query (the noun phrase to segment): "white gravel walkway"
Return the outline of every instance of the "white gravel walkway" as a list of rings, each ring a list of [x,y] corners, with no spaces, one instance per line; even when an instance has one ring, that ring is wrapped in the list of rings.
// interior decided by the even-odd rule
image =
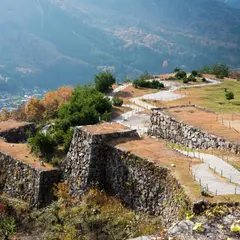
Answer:
[[[203,164],[193,166],[192,169],[193,174],[195,174],[196,180],[204,186],[208,185],[209,190],[214,193],[217,191],[218,195],[233,194],[237,193],[240,194],[240,177],[240,172],[231,165],[226,162],[220,158],[214,155],[196,152],[189,152],[175,149],[179,152],[187,156],[192,157],[200,158],[203,162]],[[239,186],[235,186],[234,183],[238,185]],[[215,172],[217,174],[214,174],[214,170]]]

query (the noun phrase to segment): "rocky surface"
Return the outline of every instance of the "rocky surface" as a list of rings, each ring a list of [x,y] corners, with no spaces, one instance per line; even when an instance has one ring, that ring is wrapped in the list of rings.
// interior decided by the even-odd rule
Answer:
[[[240,215],[234,213],[225,216],[216,218],[210,219],[204,216],[200,216],[195,218],[191,220],[185,220],[178,222],[174,224],[165,232],[161,234],[153,236],[144,236],[136,238],[130,240],[240,240],[240,231],[234,231],[233,226],[240,226]]]
[[[228,141],[222,137],[219,137],[204,131],[197,127],[192,126],[178,120],[168,115],[164,110],[167,108],[163,109],[153,109],[151,116],[151,125],[149,129],[149,134],[156,137],[165,139],[173,143],[185,146],[190,148],[197,149],[219,149],[234,152],[232,153],[240,154],[240,146],[232,142]],[[187,107],[185,105],[181,107]],[[192,104],[187,106],[193,106]]]
[[[70,185],[71,195],[76,196],[80,196],[92,186],[97,186],[103,189],[109,194],[120,198],[125,205],[130,208],[136,210],[159,216],[162,216],[164,224],[168,225],[178,219],[184,211],[189,208],[189,202],[182,188],[171,174],[169,169],[156,165],[150,161],[117,148],[113,145],[108,144],[108,141],[118,138],[125,138],[139,137],[134,130],[126,130],[119,132],[108,134],[91,134],[84,128],[76,127],[75,132],[70,149],[66,159],[62,164],[62,167],[65,177]]]
[[[0,152],[0,194],[4,193],[5,194],[11,197],[21,199],[29,203],[31,207],[35,207],[38,208],[43,207],[51,203],[54,198],[53,195],[53,189],[54,184],[58,182],[60,178],[59,170],[41,170],[33,167],[6,154]]]

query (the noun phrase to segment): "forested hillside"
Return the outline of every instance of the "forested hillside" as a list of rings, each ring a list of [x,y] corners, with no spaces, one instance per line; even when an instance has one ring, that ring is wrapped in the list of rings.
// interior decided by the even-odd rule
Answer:
[[[113,70],[120,80],[127,75],[134,76],[146,70],[152,73],[168,72],[177,66],[188,69],[201,67],[205,63],[210,64],[221,61],[227,62],[231,67],[236,68],[240,66],[239,56],[240,52],[239,44],[240,40],[240,10],[232,8],[220,1],[212,0],[181,1],[175,0],[114,0],[81,0],[24,0],[20,1],[8,0],[1,0],[0,5],[0,27],[1,31],[0,44],[0,90],[14,90],[23,87],[31,87],[36,85],[44,88],[55,87],[64,84],[87,83],[99,70],[108,69]]]

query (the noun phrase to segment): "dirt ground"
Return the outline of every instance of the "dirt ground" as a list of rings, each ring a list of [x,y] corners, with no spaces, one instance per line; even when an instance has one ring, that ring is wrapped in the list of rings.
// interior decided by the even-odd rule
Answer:
[[[123,98],[124,103],[128,103],[130,98],[140,97],[144,95],[153,93],[158,91],[160,90],[145,88],[135,88],[132,86],[130,86],[121,91],[115,94],[115,96],[117,96]]]
[[[115,119],[120,116],[124,113],[131,111],[133,109],[126,107],[124,107],[120,106],[122,107],[113,106],[112,108],[111,115],[111,119]]]
[[[227,126],[222,123],[221,118],[226,118],[226,119],[231,117],[231,115],[227,114],[223,114],[219,115],[214,113],[211,113],[197,109],[193,107],[188,107],[184,108],[174,108],[167,110],[168,114],[177,119],[185,122],[191,125],[200,127],[202,129],[210,133],[215,135],[224,137],[224,138],[234,142],[239,143],[240,139],[240,133],[235,130],[230,126],[232,125]]]
[[[25,144],[13,144],[5,142],[3,139],[0,139],[0,151],[4,153],[12,156],[16,159],[32,166],[39,169],[53,169],[53,168],[50,164],[44,163],[44,166],[41,166],[40,161],[40,159],[34,156],[30,153],[30,148]]]
[[[4,122],[0,122],[0,132],[3,132],[10,129],[22,126],[26,125],[25,124],[24,122],[8,121],[2,121]]]
[[[186,193],[191,201],[196,201],[204,199],[209,202],[228,201],[226,200],[238,201],[240,200],[240,196],[238,195],[215,196],[209,197],[205,197],[201,195],[202,188],[198,183],[194,181],[192,176],[189,170],[189,166],[200,163],[199,159],[187,157],[171,149],[164,140],[150,138],[146,138],[136,139],[121,139],[115,140],[109,143],[109,144],[118,148],[125,151],[129,151],[134,154],[142,158],[148,159],[161,166],[168,167],[171,171],[173,175],[179,182],[183,186]],[[171,164],[175,164],[177,166],[172,168]]]
[[[115,123],[102,123],[104,124],[90,125],[85,127],[87,131],[93,134],[104,134],[118,132],[122,132],[120,131],[125,130],[129,129],[129,128],[121,124]]]

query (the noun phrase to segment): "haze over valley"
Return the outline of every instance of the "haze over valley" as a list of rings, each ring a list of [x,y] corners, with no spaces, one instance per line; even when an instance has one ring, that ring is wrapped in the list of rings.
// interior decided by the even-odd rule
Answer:
[[[240,68],[240,13],[238,1],[206,0],[199,0],[195,1],[189,0],[182,1],[174,0],[101,0],[23,0],[19,1],[11,0],[1,0],[0,5],[0,91],[15,91],[36,86],[43,88],[55,88],[63,84],[83,84],[91,82],[95,73],[107,69],[113,71],[120,82],[127,76],[136,76],[146,70],[154,74],[168,72],[177,66],[188,70],[217,62],[225,62],[232,68]]]

